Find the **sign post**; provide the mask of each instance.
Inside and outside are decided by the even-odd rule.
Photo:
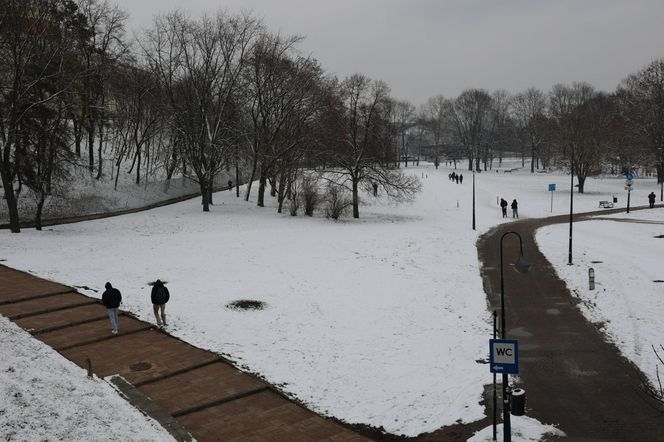
[[[551,194],[551,212],[552,214],[553,200],[553,194],[556,190],[556,185],[555,183],[553,184],[549,184],[548,186],[548,190]]]

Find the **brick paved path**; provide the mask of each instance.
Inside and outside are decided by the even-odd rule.
[[[577,302],[534,242],[535,231],[545,225],[568,222],[567,216],[542,219],[524,220],[499,226],[482,236],[477,242],[485,288],[491,307],[500,311],[500,238],[506,231],[517,231],[524,239],[524,252],[532,262],[531,272],[521,275],[509,268],[519,255],[519,239],[512,234],[504,238],[504,266],[507,337],[520,340],[520,362],[519,385],[526,389],[528,414],[543,422],[557,424],[569,437],[565,440],[582,441],[632,441],[637,442],[664,441],[664,416],[662,407],[648,398],[642,388],[640,370],[623,357],[615,346],[608,343],[595,326],[588,322],[576,306]],[[576,214],[574,222],[589,218],[589,214]],[[602,214],[623,212],[623,209],[601,211]]]
[[[196,348],[124,313],[119,318],[119,335],[111,334],[107,311],[97,300],[78,294],[71,288],[35,277],[0,265],[0,314],[4,315],[81,367],[90,359],[93,371],[100,377],[118,374],[151,399],[160,408],[180,423],[199,441],[358,441],[367,439],[347,427],[317,415],[280,395],[277,391],[256,377],[240,372],[214,353]]]

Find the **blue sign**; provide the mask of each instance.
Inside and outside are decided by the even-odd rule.
[[[632,181],[634,177],[634,174],[630,172],[626,176],[626,180],[628,181]]]
[[[556,184],[549,184],[548,187],[548,191],[552,192],[555,191],[556,191]]]
[[[490,344],[489,348],[490,354],[490,370],[492,373],[515,374],[519,373],[518,354],[518,340],[498,339],[490,339]]]

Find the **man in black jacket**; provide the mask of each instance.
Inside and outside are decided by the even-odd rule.
[[[122,297],[120,291],[112,286],[110,282],[105,283],[105,290],[102,296],[102,304],[108,309],[108,313],[111,323],[112,329],[112,333],[114,334],[118,333],[118,308],[121,303]]]
[[[158,326],[166,325],[165,308],[165,304],[170,300],[170,295],[168,289],[164,286],[163,282],[157,279],[154,284],[151,293],[151,302],[153,303],[153,307],[154,313]]]

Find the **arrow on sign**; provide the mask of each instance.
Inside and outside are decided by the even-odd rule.
[[[502,366],[496,365],[495,364],[493,368],[495,371],[499,371],[504,369],[504,367]]]

